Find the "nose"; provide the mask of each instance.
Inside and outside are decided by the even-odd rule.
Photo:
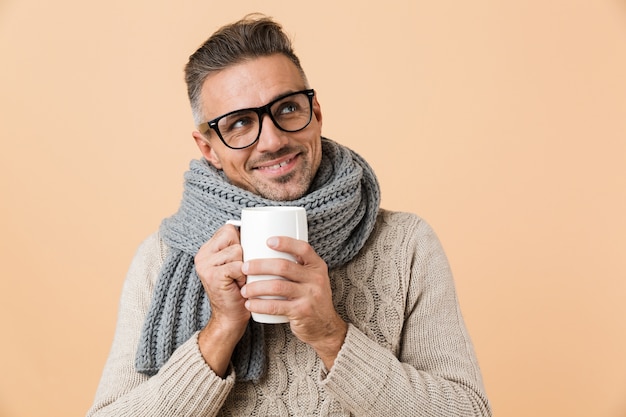
[[[288,140],[286,133],[278,128],[274,123],[270,116],[267,113],[262,115],[261,124],[261,131],[256,147],[259,152],[274,152],[282,148],[287,144]]]

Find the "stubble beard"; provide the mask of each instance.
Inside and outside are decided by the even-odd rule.
[[[306,164],[299,172],[292,172],[277,178],[273,179],[271,183],[262,183],[257,186],[257,192],[264,198],[276,201],[291,201],[296,200],[304,196],[307,192],[313,179],[313,173],[310,165]]]
[[[298,148],[290,147],[286,147],[275,153],[266,155],[264,159],[269,160],[278,158],[291,153],[298,152],[298,158],[302,158],[301,167],[296,170],[275,178],[269,181],[259,181],[255,186],[255,192],[264,198],[275,201],[291,201],[296,200],[304,196],[307,192],[313,180],[317,166],[314,167],[316,161],[311,159],[312,155],[303,147]]]

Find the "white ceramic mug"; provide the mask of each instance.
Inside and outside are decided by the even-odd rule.
[[[255,259],[278,258],[286,259],[296,262],[295,258],[289,254],[273,250],[267,246],[267,241],[270,237],[279,236],[285,236],[308,242],[308,228],[305,208],[299,207],[267,206],[267,207],[242,208],[241,220],[230,220],[226,222],[240,227],[240,238],[243,251],[243,260],[247,261]],[[263,314],[253,312],[252,317],[256,322],[265,323],[285,323],[289,321],[286,316]],[[247,275],[247,283],[262,280],[285,279],[279,276],[271,275]],[[275,298],[271,296],[260,298]]]

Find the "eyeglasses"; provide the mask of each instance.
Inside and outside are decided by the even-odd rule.
[[[297,132],[307,127],[312,119],[312,101],[315,94],[313,88],[283,95],[263,106],[256,108],[250,108],[233,111],[201,124],[198,127],[199,131],[206,135],[210,129],[214,130],[225,145],[232,149],[243,149],[251,146],[258,141],[262,127],[263,114],[268,114],[275,126],[285,132]]]

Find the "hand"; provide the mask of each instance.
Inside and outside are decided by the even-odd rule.
[[[242,272],[247,275],[278,275],[287,280],[258,281],[244,286],[240,293],[249,300],[245,304],[246,308],[253,312],[269,314],[284,315],[289,318],[292,332],[302,341],[312,346],[326,367],[330,369],[345,339],[348,326],[337,313],[333,304],[327,265],[307,242],[285,237],[268,238],[268,246],[275,250],[293,255],[298,263],[282,259],[257,259],[242,264]],[[260,296],[282,296],[285,300],[267,299],[256,299]]]
[[[233,225],[225,225],[216,232],[211,239],[202,246],[195,257],[196,272],[200,279],[211,304],[211,316],[209,322],[200,333],[198,340],[201,352],[206,361],[216,374],[223,376],[226,372],[235,346],[243,335],[250,317],[250,312],[246,309],[244,304],[246,300],[242,297],[240,290],[245,283],[246,278],[242,271],[242,250],[239,238],[239,233]]]

